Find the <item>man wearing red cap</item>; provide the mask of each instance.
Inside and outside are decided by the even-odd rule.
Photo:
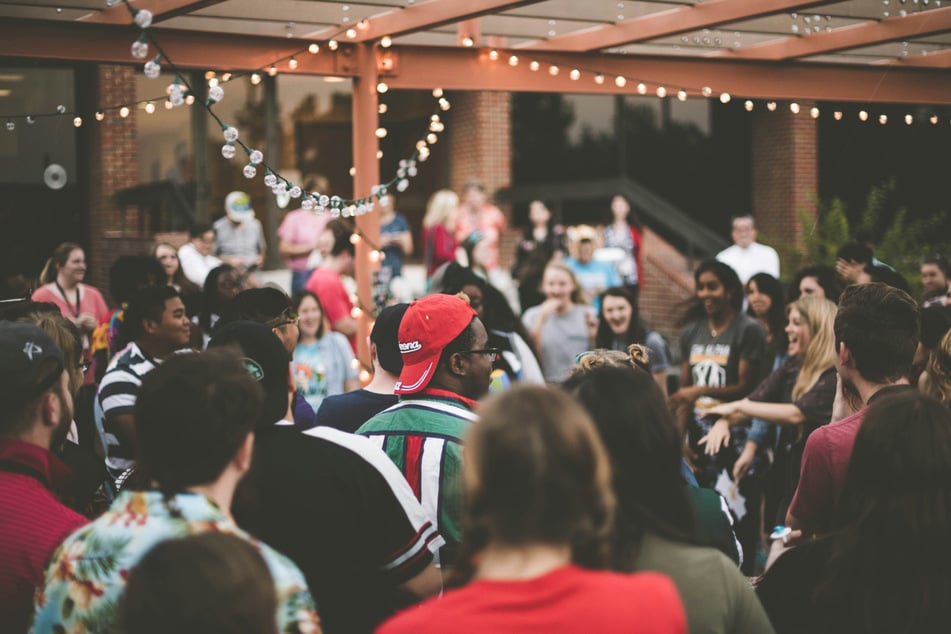
[[[404,365],[394,391],[401,396],[400,402],[367,421],[357,432],[368,437],[380,446],[400,469],[446,542],[439,556],[442,564],[451,563],[461,539],[462,491],[462,440],[469,425],[477,419],[473,411],[476,400],[487,393],[493,364],[499,350],[487,348],[488,335],[475,310],[459,297],[437,294],[425,297],[411,304],[400,323],[398,339]]]

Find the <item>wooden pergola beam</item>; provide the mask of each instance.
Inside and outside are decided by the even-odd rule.
[[[147,9],[153,13],[153,23],[157,23],[179,15],[224,2],[226,0],[141,0],[132,3],[136,9]],[[133,23],[133,19],[128,9],[120,3],[113,7],[104,9],[96,13],[89,14],[79,20],[90,23],[127,25]]]
[[[779,61],[799,58],[866,46],[909,38],[921,37],[951,29],[951,6],[919,12],[902,17],[893,17],[878,21],[871,21],[839,28],[809,36],[795,36],[729,51],[719,51],[709,56],[737,59],[751,59]]]
[[[583,52],[601,50],[636,42],[640,42],[696,30],[787,11],[804,10],[818,5],[829,4],[830,0],[804,2],[803,0],[712,0],[690,6],[680,7],[626,20],[613,25],[600,26],[543,40],[532,42],[519,47],[526,50],[565,51]]]
[[[130,56],[130,46],[137,36],[137,32],[131,28],[97,24],[6,20],[0,23],[0,56],[22,58],[127,64],[141,64]],[[156,28],[150,31],[175,65],[183,69],[210,69],[228,71],[247,71],[265,68],[276,60],[284,59],[306,48],[311,41],[274,37],[258,37]],[[307,53],[297,55],[298,69],[291,71],[286,63],[278,64],[279,71],[318,75],[355,76],[357,71],[353,57],[353,46],[342,44],[337,52],[330,52],[325,49],[315,56]]]
[[[882,62],[876,65],[904,68],[926,68],[951,69],[951,49],[946,49],[935,53],[931,53],[927,55],[917,55],[909,57],[890,60]]]
[[[545,53],[536,57],[540,64],[539,71],[530,71],[529,61],[534,58],[523,51],[513,51],[519,58],[518,66],[512,67],[506,62],[509,52],[501,52],[497,60],[491,61],[485,51],[417,46],[394,49],[394,73],[385,77],[390,89],[431,89],[550,92],[601,94],[637,94],[637,82],[643,81],[651,95],[662,84],[672,99],[681,87],[692,97],[698,96],[703,87],[710,86],[714,98],[724,91],[735,98],[743,97],[782,100],[844,101],[866,103],[898,103],[951,104],[951,83],[946,72],[938,69],[822,64],[794,62],[781,63],[723,59],[593,54]],[[619,88],[613,81],[618,74],[628,79],[624,88]],[[572,80],[569,72],[574,67],[582,71],[580,80]],[[604,73],[605,81],[600,85],[594,81],[595,72]],[[548,70],[551,65],[557,65],[560,71],[553,77]]]
[[[502,51],[497,60],[489,60],[488,51],[455,47],[396,46],[376,54],[388,57],[393,69],[381,75],[392,89],[430,89],[555,92],[601,94],[637,94],[637,81],[644,81],[651,95],[662,84],[672,97],[682,86],[693,97],[706,85],[717,95],[724,91],[736,97],[788,100],[823,100],[888,103],[951,104],[951,82],[945,69],[895,66],[866,66],[722,59],[545,52],[536,56],[541,68],[534,72],[528,68],[532,56],[523,51]],[[128,48],[136,33],[127,28],[104,25],[8,20],[0,24],[0,56],[6,57],[132,64]],[[242,36],[161,29],[154,29],[153,34],[176,66],[185,69],[245,71],[263,68],[308,46],[310,40]],[[292,70],[285,63],[277,65],[281,74],[358,76],[353,45],[340,45],[339,51],[297,55],[298,67]],[[617,87],[613,79],[620,74],[629,80],[624,88]],[[514,68],[506,62],[512,52],[521,58]],[[596,72],[605,73],[605,81],[598,85],[593,79]],[[570,69],[580,68],[581,79],[571,80]],[[548,72],[552,63],[561,69],[555,77]]]
[[[430,0],[402,8],[394,9],[368,19],[365,25],[357,25],[357,37],[348,41],[357,42],[376,40],[386,35],[392,37],[431,29],[444,25],[475,18],[542,1],[543,0],[481,0],[477,2],[470,0]],[[317,39],[325,37],[329,38],[340,31],[340,27],[334,27],[316,35]]]

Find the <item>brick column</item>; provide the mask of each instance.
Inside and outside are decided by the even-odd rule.
[[[499,188],[510,186],[512,177],[511,118],[511,93],[499,92],[463,92],[450,95],[452,105],[450,133],[448,137],[450,161],[450,187],[460,194],[466,180],[477,179],[484,185],[489,196],[493,197]],[[510,216],[510,210],[500,205],[503,212]]]
[[[818,182],[817,147],[817,122],[809,114],[812,103],[801,104],[800,114],[793,114],[789,109],[789,104],[781,102],[775,112],[759,109],[753,113],[752,136],[752,190],[753,211],[758,229],[772,244],[784,259],[794,247],[802,244],[802,229],[799,215],[802,210],[814,216],[817,212]],[[783,270],[784,277],[789,277],[795,272]]]
[[[121,118],[117,110],[107,111],[102,122],[91,120],[86,124],[92,127],[88,157],[90,168],[90,181],[89,219],[90,251],[87,255],[93,264],[94,278],[87,281],[106,293],[109,287],[108,280],[109,269],[116,256],[125,253],[143,253],[143,244],[140,236],[124,236],[119,211],[113,199],[115,191],[138,184],[136,123],[137,111],[131,107],[129,117]],[[98,88],[96,92],[99,104],[104,105],[136,102],[136,68],[130,66],[100,65],[97,72]],[[124,225],[137,229],[137,219],[129,217]],[[138,212],[129,209],[130,216]]]

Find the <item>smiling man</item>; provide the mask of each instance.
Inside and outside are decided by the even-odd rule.
[[[122,352],[113,358],[100,384],[96,411],[98,428],[104,432],[107,470],[115,477],[131,466],[135,455],[135,432],[132,413],[143,377],[175,352],[186,347],[190,339],[190,323],[180,296],[174,288],[167,286],[142,287],[130,300],[120,332],[120,338],[128,344]]]
[[[478,420],[473,411],[477,399],[485,395],[489,387],[493,362],[500,351],[488,348],[488,335],[475,310],[459,297],[438,294],[425,297],[411,304],[400,323],[398,339],[403,361],[403,368],[394,391],[401,396],[401,401],[367,421],[357,432],[380,446],[401,471],[446,542],[440,554],[441,564],[452,563],[460,542],[463,501],[461,484],[462,464],[462,440],[470,424]]]

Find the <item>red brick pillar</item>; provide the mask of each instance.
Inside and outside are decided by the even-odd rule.
[[[512,185],[512,140],[511,123],[512,95],[505,92],[462,92],[451,94],[451,126],[448,138],[450,162],[450,187],[461,196],[463,186],[467,180],[479,180],[484,186],[490,201],[498,203],[495,199],[497,190]],[[510,267],[513,256],[514,248],[510,237],[503,236],[500,248],[500,261],[503,268]],[[509,221],[507,234],[511,234],[511,205],[499,204],[500,209]]]
[[[497,190],[510,185],[512,176],[511,121],[511,94],[502,92],[464,92],[452,94],[451,128],[448,140],[450,148],[450,187],[460,195],[464,183],[471,179],[479,180],[485,187],[489,196],[493,198]]]
[[[818,188],[817,139],[817,121],[810,116],[811,103],[800,104],[800,114],[792,114],[788,103],[780,103],[774,112],[759,108],[753,114],[752,143],[752,190],[753,211],[759,231],[777,250],[784,260],[803,241],[800,213],[804,211],[813,216],[817,213]],[[784,268],[782,273],[788,279],[795,273]]]
[[[92,130],[88,159],[90,163],[90,251],[87,255],[93,264],[94,278],[88,281],[105,292],[108,288],[108,271],[115,257],[123,253],[140,253],[142,246],[140,242],[123,239],[123,225],[118,208],[113,198],[116,191],[133,186],[138,183],[136,125],[137,109],[132,105],[126,118],[121,118],[118,110],[108,110],[103,121],[89,121]],[[131,104],[136,101],[136,68],[127,66],[101,65],[98,69],[98,103],[104,105]],[[137,219],[126,218],[126,226],[137,228]],[[137,212],[129,209],[130,215]]]

